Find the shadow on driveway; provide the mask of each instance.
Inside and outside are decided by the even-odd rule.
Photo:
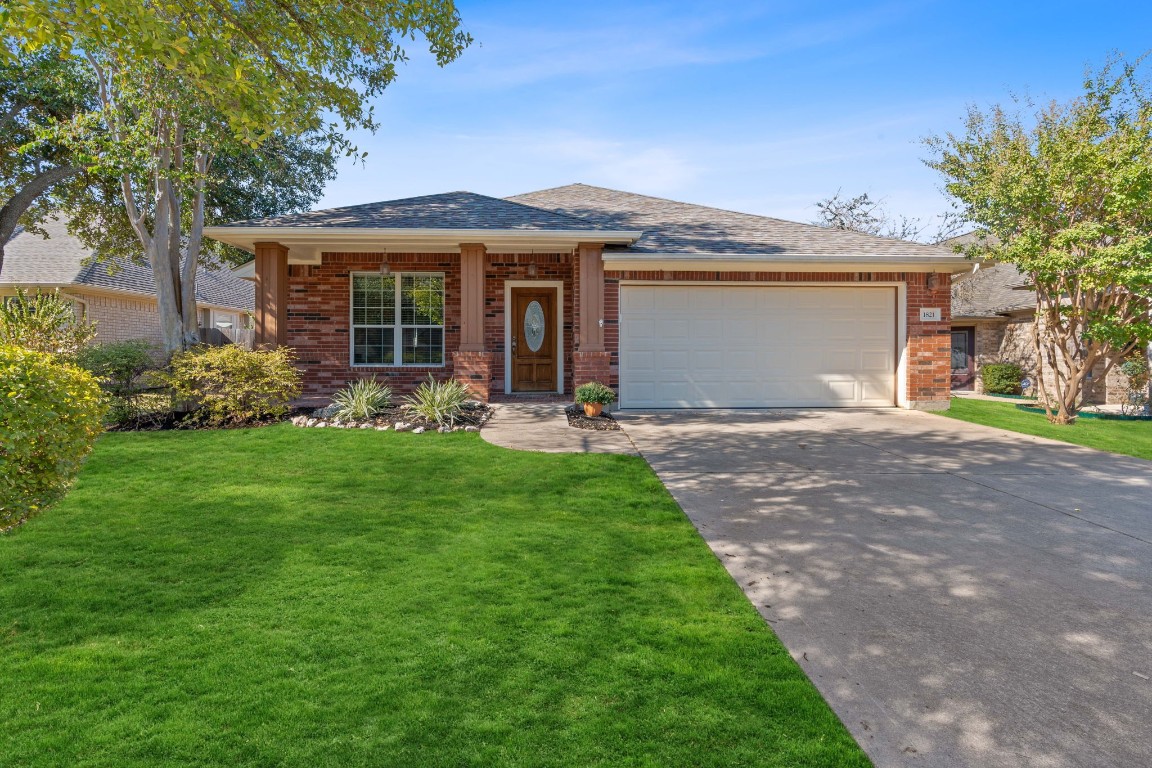
[[[620,413],[622,425],[712,548],[878,766],[1136,766],[1152,762],[1152,463],[915,412],[892,410],[778,410]]]

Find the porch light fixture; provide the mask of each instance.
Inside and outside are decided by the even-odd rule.
[[[386,262],[382,262],[379,268],[380,275],[391,275],[391,270],[390,265]]]
[[[531,278],[537,277],[538,271],[536,263],[530,263],[527,268],[527,276]]]

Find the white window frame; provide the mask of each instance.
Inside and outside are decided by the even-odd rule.
[[[448,352],[447,347],[446,322],[440,325],[414,324],[401,325],[401,279],[405,276],[441,278],[441,299],[445,322],[447,318],[446,289],[446,276],[444,272],[421,271],[394,271],[385,275],[377,271],[352,271],[349,275],[349,363],[351,368],[445,368]],[[354,279],[358,276],[364,276],[396,280],[394,294],[395,298],[393,323],[389,325],[357,325],[354,321]],[[355,331],[357,327],[368,328],[393,328],[393,356],[395,363],[355,363]],[[440,363],[403,363],[403,329],[440,329],[442,333],[442,358]]]

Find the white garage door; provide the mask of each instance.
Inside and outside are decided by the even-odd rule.
[[[896,359],[896,289],[892,287],[793,287],[678,285],[624,285],[620,294],[620,404],[627,408],[843,406],[893,406]]]

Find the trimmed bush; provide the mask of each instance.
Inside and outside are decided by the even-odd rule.
[[[1025,375],[1023,369],[1016,363],[987,363],[981,367],[980,376],[986,392],[992,394],[1021,394],[1020,383]]]
[[[346,421],[370,419],[391,404],[392,394],[391,388],[381,384],[374,378],[351,381],[346,387],[335,394],[332,399],[333,404],[332,413],[335,418]]]
[[[406,400],[410,408],[429,422],[449,426],[454,426],[456,416],[460,413],[465,402],[470,399],[470,392],[465,385],[453,379],[438,382],[429,374],[428,380],[420,385]]]
[[[616,393],[609,387],[599,382],[594,381],[583,384],[579,386],[575,389],[574,396],[575,402],[581,404],[592,403],[606,405],[615,401],[616,397]]]
[[[218,347],[202,346],[174,355],[168,369],[157,374],[158,378],[170,387],[178,398],[189,403],[196,409],[190,418],[210,426],[236,426],[281,417],[289,411],[289,404],[300,394],[301,374],[295,367],[296,357],[290,348],[282,347],[271,350],[247,350],[234,344]]]
[[[76,317],[73,303],[56,292],[46,294],[38,292],[32,296],[22,289],[17,289],[16,294],[0,302],[0,345],[10,345],[47,353],[56,354],[66,358],[74,358],[95,336],[95,326],[86,320]]]
[[[20,524],[63,496],[74,479],[100,431],[105,408],[100,388],[91,374],[50,354],[7,345],[0,347],[0,452],[0,531]]]
[[[138,380],[141,375],[150,370],[158,369],[157,357],[159,351],[156,345],[145,339],[130,340],[100,344],[88,347],[81,351],[77,357],[77,364],[97,377],[104,388],[114,395],[123,396],[133,395],[139,391]]]

